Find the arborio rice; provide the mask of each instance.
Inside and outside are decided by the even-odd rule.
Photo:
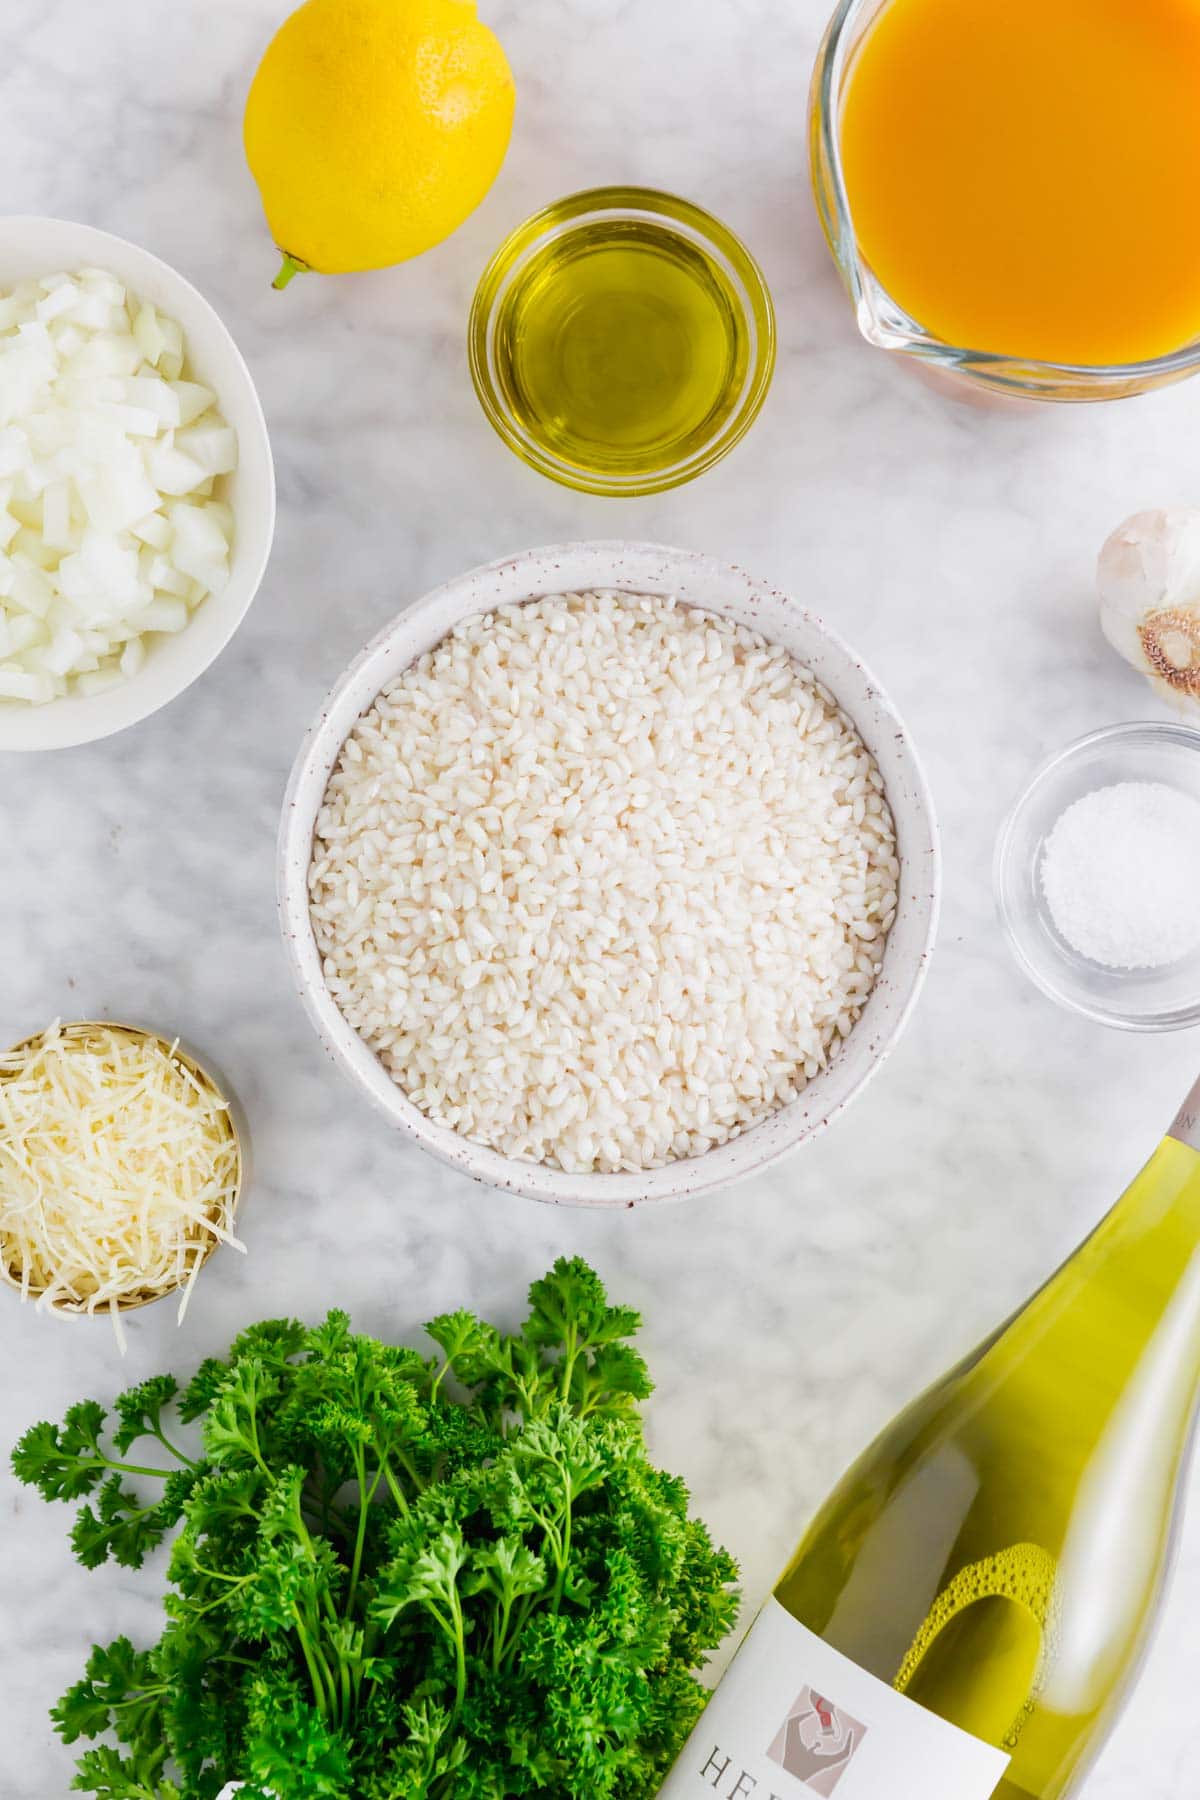
[[[702,1152],[734,1136],[796,1095],[849,1033],[874,982],[898,898],[894,829],[874,761],[828,692],[782,649],[724,619],[659,598],[588,592],[511,606],[465,622],[384,690],[345,743],[317,819],[310,883],[312,921],[332,997],[412,1101],[434,1120],[501,1152],[575,1171],[643,1169]]]

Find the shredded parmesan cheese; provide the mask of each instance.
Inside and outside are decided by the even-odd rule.
[[[129,1028],[99,1024],[60,1026],[56,1024],[0,1057],[0,1255],[8,1281],[42,1306],[66,1312],[110,1312],[120,1340],[119,1309],[179,1290],[181,1321],[198,1271],[217,1241],[245,1250],[231,1230],[241,1175],[239,1142],[226,1100],[175,1045]]]

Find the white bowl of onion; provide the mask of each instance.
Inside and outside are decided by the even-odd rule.
[[[261,585],[274,533],[275,483],[268,432],[252,378],[229,332],[207,300],[178,273],[145,249],[90,226],[36,216],[0,220],[0,352],[16,330],[11,297],[20,285],[66,275],[79,292],[75,295],[47,286],[18,359],[0,357],[0,623],[0,752],[64,748],[104,738],[150,715],[190,686],[229,641]],[[24,368],[36,397],[22,407]],[[27,291],[15,318],[29,319]],[[70,580],[58,574],[69,558]]]

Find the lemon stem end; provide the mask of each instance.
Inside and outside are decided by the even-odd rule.
[[[283,256],[282,264],[272,284],[273,289],[280,291],[286,288],[296,274],[308,272],[308,266],[302,262],[285,252]]]

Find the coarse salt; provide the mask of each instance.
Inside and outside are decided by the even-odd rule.
[[[1077,953],[1109,969],[1156,969],[1179,961],[1200,946],[1200,801],[1165,783],[1121,782],[1093,790],[1064,810],[1046,838],[1040,868],[1041,885],[1055,928]]]

